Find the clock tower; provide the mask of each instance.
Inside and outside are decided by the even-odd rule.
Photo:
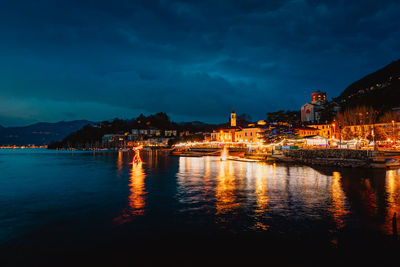
[[[230,118],[230,123],[231,127],[236,127],[236,114],[233,108],[232,111]]]

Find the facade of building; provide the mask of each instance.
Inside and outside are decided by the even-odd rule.
[[[247,127],[241,127],[237,126],[236,117],[234,110],[233,109],[230,118],[230,122],[229,126],[223,129],[213,131],[210,135],[209,139],[210,141],[225,142],[241,142],[258,143],[262,141],[263,137],[264,129],[262,129],[262,125],[266,125],[266,121],[260,121],[255,124],[251,124]]]
[[[321,124],[317,125],[308,125],[308,127],[313,128],[318,130],[317,136],[318,135],[327,138],[331,138],[333,135],[333,125],[329,124]]]
[[[318,135],[319,132],[318,129],[313,128],[309,127],[303,127],[301,128],[297,128],[296,130],[299,137],[303,137],[312,136]]]
[[[176,137],[177,135],[177,130],[165,130],[164,134],[166,138],[167,137]]]
[[[311,103],[313,104],[321,101],[322,102],[326,102],[326,92],[317,91],[317,92],[312,93],[311,98]]]
[[[305,103],[301,108],[301,121],[304,122],[312,122],[316,120],[314,108],[314,105],[309,103]]]
[[[222,129],[218,131],[217,131],[212,134],[214,141],[221,142],[234,142],[235,139],[234,134],[231,129]]]
[[[258,127],[251,127],[247,128],[244,128],[240,130],[235,132],[235,141],[238,142],[244,142],[257,143],[261,141],[262,141],[262,137],[263,129],[262,129]]]
[[[127,133],[125,134],[107,134],[102,137],[102,142],[104,146],[109,147],[122,147],[127,145],[129,141],[131,141],[132,136]]]
[[[301,109],[301,121],[303,122],[312,123],[319,122],[321,118],[321,112],[324,110],[326,101],[326,93],[324,92],[317,91],[311,95],[311,103],[307,103],[302,106]]]

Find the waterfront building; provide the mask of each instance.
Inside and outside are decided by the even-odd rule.
[[[225,142],[241,142],[258,143],[263,140],[263,134],[265,130],[262,127],[266,125],[265,121],[261,120],[256,123],[253,123],[246,126],[237,126],[236,114],[233,108],[230,118],[229,124],[224,128],[218,130],[214,130],[210,135],[209,138],[210,141]]]
[[[172,136],[176,137],[177,135],[177,130],[165,130],[164,132],[164,136],[167,137],[172,137]]]
[[[132,129],[131,131],[133,135],[137,136],[146,137],[151,137],[155,136],[158,137],[162,135],[163,131],[155,127],[150,126],[146,126],[145,128],[136,129]],[[175,136],[177,135],[177,131],[175,130],[166,130],[165,132],[165,136]]]
[[[108,147],[120,147],[125,146],[128,140],[128,134],[107,134],[102,137],[102,144]]]
[[[304,122],[316,122],[320,121],[321,117],[321,112],[325,109],[326,99],[326,93],[324,92],[318,91],[311,94],[311,103],[307,103],[302,106],[301,109],[301,121]]]
[[[264,131],[262,128],[258,127],[245,127],[247,128],[242,128],[242,129],[235,132],[235,141],[237,142],[241,142],[258,143],[263,140],[262,135],[262,134]]]
[[[149,135],[152,136],[160,136],[161,134],[161,130],[157,128],[153,127],[149,127],[148,130],[149,128]]]
[[[181,131],[179,134],[180,137],[189,136],[190,134],[190,132],[186,130],[187,131]]]
[[[138,141],[137,144],[138,145],[148,146],[155,147],[164,147],[168,146],[168,143],[171,138],[161,137],[153,137],[145,140]]]
[[[148,134],[148,130],[146,129],[139,129],[139,134],[142,135],[147,135]]]
[[[214,131],[210,133],[210,141],[217,141],[218,137],[218,132]]]
[[[214,130],[210,135],[210,139],[211,141],[224,142],[235,142],[235,132],[236,132],[242,128],[238,126],[237,127],[236,114],[233,108],[232,111],[230,115],[229,122],[226,127],[223,128],[218,130]]]
[[[318,135],[319,131],[318,129],[310,127],[300,127],[302,128],[297,128],[295,129],[297,133],[298,136],[301,137],[314,136]]]
[[[333,135],[333,125],[329,124],[320,124],[316,125],[308,125],[308,128],[313,128],[318,130],[317,136],[318,135],[327,138],[331,138]]]
[[[213,141],[224,142],[234,142],[235,138],[234,134],[234,130],[233,132],[232,129],[227,128],[229,129],[222,129],[218,131],[213,132],[212,135]]]

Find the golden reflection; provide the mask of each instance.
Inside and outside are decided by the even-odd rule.
[[[130,178],[130,182],[129,186],[131,187],[130,190],[131,193],[129,197],[129,206],[130,206],[132,210],[132,214],[140,215],[143,214],[144,210],[143,209],[145,205],[145,184],[144,182],[145,178],[145,174],[143,170],[142,163],[137,163],[139,164],[132,164],[132,166]]]
[[[400,189],[399,174],[399,170],[388,170],[386,174],[386,181],[387,203],[388,204],[387,211],[387,215],[385,219],[384,230],[387,234],[392,234],[393,229],[392,224],[392,219],[395,212],[397,215],[397,219],[399,219],[400,209]]]
[[[256,228],[263,230],[267,230],[268,226],[263,222],[264,220],[264,216],[266,212],[268,207],[268,203],[269,199],[267,193],[267,175],[268,171],[266,167],[266,165],[261,164],[257,164],[255,165],[256,169],[255,191],[256,203],[257,201],[257,206],[255,210],[256,216]]]
[[[122,170],[123,166],[123,153],[122,151],[118,151],[117,164],[117,168],[118,174],[120,174]]]
[[[238,207],[239,203],[236,203],[235,184],[235,179],[234,174],[233,165],[232,161],[219,161],[219,170],[217,178],[216,191],[216,210],[217,210],[216,214],[226,214],[231,212]]]
[[[344,227],[344,218],[349,212],[347,208],[346,207],[346,197],[342,188],[341,181],[341,174],[338,172],[333,172],[331,187],[330,189],[332,201],[330,209],[330,211],[336,224],[337,229],[340,229]]]
[[[185,157],[185,169],[183,169],[187,172],[191,171],[190,170],[190,158],[189,157]]]
[[[203,185],[203,195],[206,196],[208,195],[211,187],[211,180],[210,159],[209,157],[205,157],[204,168]]]
[[[123,211],[121,216],[114,219],[114,222],[121,224],[128,222],[135,216],[144,214],[145,200],[145,174],[143,169],[142,162],[136,164],[132,164],[130,175],[130,184],[129,182],[130,189],[130,194],[128,198],[128,203],[129,207]]]

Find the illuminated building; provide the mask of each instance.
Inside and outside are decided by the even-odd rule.
[[[236,114],[232,108],[232,111],[230,115],[230,121],[227,127],[216,131],[215,130],[212,132],[210,137],[211,141],[226,142],[235,142],[235,132],[241,128],[237,126],[236,118]]]
[[[257,124],[253,123],[246,126],[248,127],[237,126],[236,115],[233,109],[230,118],[230,122],[227,127],[212,132],[209,139],[210,141],[225,142],[239,142],[258,143],[262,140],[264,129],[260,128],[266,124],[266,122],[262,120],[258,121]]]
[[[299,137],[303,137],[310,136],[318,135],[319,130],[314,128],[308,127],[304,127],[300,128],[297,128],[296,130]]]
[[[166,137],[177,136],[177,130],[165,130],[165,135]]]
[[[242,142],[257,143],[261,141],[262,140],[261,135],[263,133],[263,129],[262,129],[258,127],[249,127],[247,128],[243,128],[240,130],[235,132],[235,141],[238,142]]]
[[[231,127],[236,127],[237,123],[236,125],[236,112],[235,114],[234,109],[232,109],[232,112],[230,118],[230,123]]]
[[[213,131],[215,132],[211,133],[211,139],[212,141],[225,142],[234,142],[235,138],[234,133],[234,129],[232,132],[232,129],[222,129],[218,131]]]
[[[333,135],[333,125],[329,124],[321,124],[319,125],[308,125],[308,127],[313,128],[318,130],[317,136],[318,135],[319,135],[326,138],[331,138]]]
[[[326,102],[326,92],[317,91],[317,92],[312,93],[312,99],[311,103],[313,104],[319,102],[319,101],[324,102]]]
[[[321,111],[324,110],[326,101],[326,93],[324,92],[317,91],[311,95],[311,103],[308,103],[304,104],[301,108],[301,121],[304,122],[316,122],[320,121],[321,115]]]

